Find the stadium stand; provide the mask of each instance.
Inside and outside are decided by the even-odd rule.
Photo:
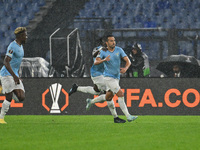
[[[106,0],[92,0],[88,1],[86,0],[79,4],[83,9],[75,9],[76,17],[67,15],[69,23],[73,17],[74,23],[74,28],[78,28],[84,30],[89,30],[99,28],[105,29],[105,25],[98,23],[102,21],[89,21],[85,22],[80,20],[82,18],[111,18],[111,23],[110,27],[114,29],[129,28],[154,28],[158,27],[169,28],[191,28],[189,29],[199,28],[200,23],[199,10],[200,3],[197,1],[190,1],[186,0],[180,1],[157,0],[153,1],[145,0],[112,0],[114,1]],[[48,2],[52,0],[26,0],[22,1],[14,0],[6,1],[8,0],[0,0],[0,7],[1,8],[0,15],[1,16],[0,20],[0,37],[5,38],[6,39],[5,35],[7,31],[13,31],[16,26],[27,26],[29,32],[37,27],[38,23],[42,21],[44,16],[47,14],[46,8],[53,5]],[[59,3],[63,3],[63,6],[59,6],[61,10],[65,7],[71,10],[69,6],[65,6],[65,2],[63,1],[58,2]],[[70,1],[68,3],[74,6],[78,5]],[[5,52],[5,47],[1,52],[1,53]],[[8,46],[3,43],[4,47]],[[56,16],[57,14],[52,15]],[[71,11],[69,14],[71,15]]]
[[[74,20],[74,27],[82,29],[87,31],[93,29],[97,29],[96,23],[94,22],[86,21],[83,23],[80,23],[80,19],[83,22],[84,18],[86,20],[96,18],[104,18],[106,17],[111,19],[111,29],[126,29],[157,28],[169,30],[172,29],[178,29],[176,34],[159,31],[155,32],[138,32],[138,37],[140,37],[140,41],[138,40],[142,45],[145,52],[149,57],[150,61],[160,60],[164,58],[173,53],[178,54],[182,54],[194,56],[200,58],[197,54],[197,47],[194,51],[195,43],[196,42],[194,37],[200,34],[198,31],[184,33],[185,39],[174,44],[169,45],[168,40],[168,42],[163,40],[162,42],[156,41],[152,39],[151,42],[141,40],[141,37],[148,37],[152,36],[165,37],[169,37],[168,34],[181,39],[179,35],[183,33],[178,31],[180,29],[192,30],[199,29],[200,25],[199,9],[200,3],[199,1],[181,0],[183,1],[156,0],[152,1],[148,0],[112,0],[114,1],[106,0],[91,0],[86,2],[84,6]],[[119,32],[112,33],[117,37],[118,41],[118,45],[126,49],[127,43],[125,42],[127,39],[123,41],[119,39],[123,35]],[[104,29],[106,28],[99,22],[98,29]],[[123,37],[127,37],[124,31]],[[193,40],[184,40],[191,38]],[[177,49],[173,51],[173,47]],[[172,41],[178,39],[173,39]],[[134,36],[132,33],[132,37]]]
[[[6,48],[12,39],[13,41],[15,37],[13,33],[16,27],[21,26],[26,26],[28,30],[29,33],[33,28],[32,22],[34,22],[34,21],[38,23],[40,21],[42,21],[37,18],[39,13],[40,14],[41,14],[40,11],[44,11],[44,9],[47,10],[52,2],[47,0],[25,0],[21,1],[17,0],[0,0],[0,25],[0,35],[1,39],[0,41],[1,49],[0,53],[3,54],[6,52]]]
[[[113,29],[134,28],[132,29],[149,28],[153,28],[176,29],[199,29],[200,21],[199,13],[199,8],[200,4],[199,1],[193,1],[185,0],[181,1],[175,0],[176,1],[162,0],[157,0],[153,1],[147,0],[112,0],[114,1],[106,0],[91,0],[86,2],[82,10],[79,11],[79,13],[74,20],[74,27],[76,27],[85,30],[89,30],[97,28],[95,22],[92,23],[88,21],[83,24],[77,21],[86,18],[103,18],[107,17],[111,19],[111,25],[110,25]],[[178,52],[182,52],[185,54],[192,54],[192,52],[186,51],[183,50],[183,46],[179,41],[179,48],[182,49]],[[166,36],[166,34],[162,32],[155,32],[154,35],[161,36]],[[189,32],[190,36],[196,36],[197,32]],[[151,49],[155,49],[158,48],[157,44],[152,45]],[[141,31],[140,35],[149,36],[149,33],[142,33]],[[98,29],[105,29],[104,25],[100,25]],[[155,55],[149,58],[152,59],[156,59]],[[164,53],[163,56],[167,57],[167,53]],[[163,50],[166,52],[167,49]],[[145,42],[144,45],[145,48]]]
[[[186,0],[180,1],[156,0],[154,1],[144,0],[140,1],[136,0],[112,0],[114,1],[106,0],[91,0],[85,4],[84,8],[80,11],[78,16],[75,17],[79,18],[106,17],[111,17],[114,28],[150,28],[154,27],[173,28],[200,28],[196,25],[200,22],[199,11],[199,5],[200,5],[199,1],[190,1]],[[75,27],[80,27],[77,23]],[[84,25],[87,26],[87,24]]]
[[[14,37],[12,31],[18,26],[22,25],[27,27],[29,38],[26,45],[24,47],[26,50],[25,57],[41,57],[45,58],[49,50],[49,37],[53,31],[59,28],[66,28],[71,29],[78,28],[80,31],[81,43],[86,57],[85,60],[89,60],[88,57],[95,43],[95,39],[104,34],[102,33],[98,34],[94,33],[94,30],[101,29],[108,31],[109,29],[113,30],[136,29],[164,29],[166,30],[153,31],[149,32],[145,31],[135,32],[113,32],[117,39],[118,45],[125,48],[134,42],[134,40],[141,43],[144,51],[149,57],[150,61],[160,60],[166,57],[174,52],[169,48],[175,45],[176,48],[174,53],[179,54],[194,55],[200,58],[200,56],[197,52],[200,46],[199,40],[200,16],[200,2],[193,0],[176,0],[172,1],[168,0],[155,0],[153,1],[147,0],[81,0],[32,0],[9,0],[0,0],[0,16],[4,16],[0,18],[0,45],[1,53],[5,53],[7,45]],[[172,37],[180,37],[180,35],[185,37],[181,39],[169,39]],[[151,37],[160,37],[161,39],[157,40],[150,38]],[[123,37],[128,37],[130,41],[126,41]],[[192,31],[183,32],[181,31],[185,29]],[[173,31],[170,33],[165,31],[171,30]],[[173,33],[174,29],[178,32]],[[194,47],[196,47],[196,52],[194,51]],[[139,39],[133,38],[134,37],[139,37]],[[92,62],[85,62],[89,64]]]

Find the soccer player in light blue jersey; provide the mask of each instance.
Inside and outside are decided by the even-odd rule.
[[[115,93],[118,97],[118,102],[120,106],[121,109],[127,118],[128,121],[130,122],[135,120],[136,118],[137,120],[137,116],[131,116],[124,101],[124,94],[119,85],[120,75],[120,73],[125,73],[130,66],[131,64],[129,59],[125,53],[122,48],[116,46],[115,37],[112,35],[108,35],[106,39],[107,51],[101,51],[99,55],[97,57],[94,63],[94,65],[98,65],[102,63],[104,63],[105,68],[104,75],[104,79],[106,83],[107,88],[106,97],[105,97],[107,101],[111,101]],[[121,62],[121,58],[126,62],[125,67],[121,68],[120,69]]]
[[[2,68],[0,73],[2,86],[6,98],[2,104],[2,106],[0,116],[0,124],[6,124],[5,120],[4,119],[5,114],[8,112],[12,98],[15,100],[22,102],[25,98],[25,92],[23,84],[20,78],[19,77],[18,70],[19,72],[20,65],[24,55],[24,50],[22,44],[25,44],[27,37],[27,32],[25,27],[17,27],[14,32],[16,37],[16,39],[12,42],[11,42],[7,49],[6,55],[4,61],[4,65]]]
[[[104,89],[105,91],[105,85],[103,85],[100,81],[100,83],[93,80],[95,78],[97,78],[103,76],[104,69],[104,65],[102,63],[101,65],[95,66],[94,65],[92,66],[90,71],[92,80],[94,84],[94,87],[90,86],[78,86],[77,84],[73,84],[71,89],[70,89],[68,93],[69,95],[70,96],[77,91],[85,93],[87,93],[95,95],[99,95],[101,91],[102,93]],[[99,46],[94,48],[92,54],[94,60],[95,60],[97,55],[102,48],[105,42],[104,43],[103,38],[101,38],[100,41],[99,45],[101,46]],[[99,84],[98,86],[96,85]]]
[[[89,110],[92,104],[94,104],[100,102],[106,101],[105,96],[107,94],[104,94],[106,90],[106,85],[104,81],[104,75],[103,77],[104,69],[104,64],[95,65],[93,64],[90,71],[91,75],[91,78],[94,84],[94,87],[88,86],[78,86],[77,84],[73,84],[72,87],[69,92],[68,91],[69,96],[77,91],[85,93],[89,93],[95,95],[99,95],[98,97],[97,97],[93,99],[88,99],[86,100],[87,102],[90,101],[90,104],[86,106],[86,110]],[[118,117],[115,106],[113,100],[109,101],[107,101],[107,104],[109,109],[111,113],[114,118],[114,123],[125,123],[126,121]],[[104,41],[102,37],[100,40],[100,46],[94,48],[92,53],[93,59],[94,62],[98,54],[102,49],[106,49],[105,40]],[[102,94],[100,95],[98,94]]]

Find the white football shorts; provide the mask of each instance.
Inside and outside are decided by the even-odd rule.
[[[24,91],[25,92],[23,84],[21,80],[20,79],[20,84],[15,84],[14,80],[12,76],[7,76],[3,77],[0,77],[1,78],[1,82],[3,90],[2,94],[3,93],[9,93],[13,91],[13,90],[20,89]]]
[[[111,77],[104,77],[105,82],[107,87],[106,91],[111,90],[114,94],[118,93],[118,92],[121,88],[119,85],[119,79],[115,79]]]
[[[102,74],[101,76],[93,77],[91,77],[92,80],[94,84],[96,84],[99,90],[102,91],[106,91],[106,84],[104,80],[104,76]]]

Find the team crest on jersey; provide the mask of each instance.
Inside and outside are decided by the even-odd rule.
[[[119,53],[116,53],[117,56],[119,56]]]
[[[13,52],[13,50],[9,50],[9,53],[12,54]]]

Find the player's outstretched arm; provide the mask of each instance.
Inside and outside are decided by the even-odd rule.
[[[110,61],[110,55],[109,55],[104,59],[99,58],[101,57],[97,57],[95,60],[94,65],[97,65],[102,63],[106,61]]]

